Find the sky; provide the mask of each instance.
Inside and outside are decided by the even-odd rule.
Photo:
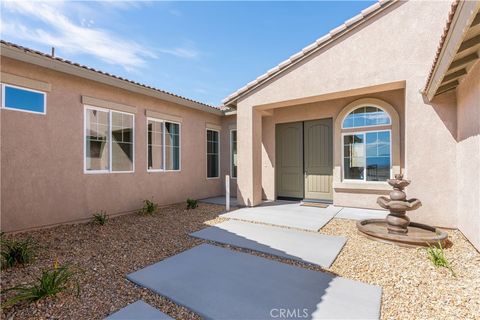
[[[215,106],[221,105],[221,100],[227,96],[341,24],[375,2],[371,1],[260,2],[256,1],[240,2],[197,2],[153,1],[148,2],[132,1],[54,1],[44,2],[10,1],[0,0],[1,13],[0,36],[4,40],[47,53],[54,47],[56,56]]]

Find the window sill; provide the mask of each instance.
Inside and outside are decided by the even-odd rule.
[[[357,190],[360,191],[368,191],[373,192],[378,191],[384,193],[387,191],[391,191],[392,187],[386,182],[335,182],[332,187],[337,191],[343,190],[352,192]]]
[[[84,174],[90,175],[101,174],[131,174],[136,173],[133,171],[84,171]]]

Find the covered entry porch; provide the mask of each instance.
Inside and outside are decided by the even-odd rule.
[[[289,199],[325,202],[340,206],[377,209],[376,198],[380,195],[389,193],[390,188],[385,181],[400,171],[402,167],[403,142],[401,125],[404,114],[405,82],[391,83],[308,98],[277,102],[255,106],[246,112],[239,111],[237,115],[239,138],[239,153],[238,200],[240,205],[255,206],[266,200]]]

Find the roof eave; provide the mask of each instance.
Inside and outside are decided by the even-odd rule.
[[[82,67],[81,65],[72,64],[33,52],[30,52],[1,43],[1,56],[51,69],[57,71],[87,79],[116,87],[129,91],[156,98],[190,108],[205,112],[212,113],[218,115],[224,115],[224,111],[216,108],[174,95],[125,80],[120,79],[115,77]]]
[[[371,6],[365,9],[359,14],[351,18],[341,25],[337,27],[300,51],[291,56],[290,58],[282,62],[276,66],[227,97],[222,102],[224,106],[235,108],[237,101],[252,91],[296,65],[340,38],[366,22],[372,18],[385,10],[392,5],[398,2],[397,0],[380,0]]]
[[[480,1],[459,1],[451,21],[446,35],[440,50],[432,68],[431,74],[428,79],[424,91],[426,98],[430,101],[435,97],[442,83],[444,77],[453,61],[472,22],[475,17],[473,13],[478,12],[480,5]]]

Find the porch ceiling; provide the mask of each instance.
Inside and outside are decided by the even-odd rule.
[[[288,100],[259,105],[255,106],[255,109],[260,111],[267,112],[267,110],[270,110],[278,108],[300,105],[311,103],[337,99],[357,96],[402,89],[405,89],[406,83],[405,81],[396,81],[372,86],[357,88],[341,91],[332,92],[320,95],[305,97],[297,99]]]

